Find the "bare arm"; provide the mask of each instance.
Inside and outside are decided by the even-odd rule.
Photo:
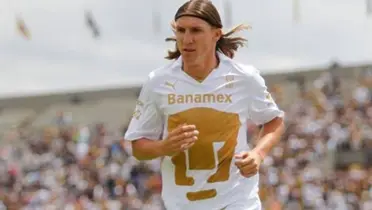
[[[263,159],[279,141],[285,130],[285,126],[282,118],[278,117],[275,118],[269,122],[263,125],[263,127],[260,132],[259,138],[256,146],[253,150],[257,152]]]
[[[172,156],[177,153],[185,150],[191,147],[197,139],[199,133],[196,129],[195,125],[179,125],[176,129],[172,130],[168,135],[166,139],[162,140],[154,140],[143,138],[132,141],[132,145],[133,155],[135,157],[139,160],[149,160],[164,156]]]
[[[144,138],[143,138],[133,141],[132,140],[132,145],[133,155],[134,157],[141,161],[148,160],[156,159],[156,158],[164,156],[163,151],[161,144],[161,141],[157,140],[152,140]]]

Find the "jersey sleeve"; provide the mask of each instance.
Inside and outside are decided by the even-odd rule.
[[[258,70],[256,70],[251,74],[250,81],[247,83],[250,89],[248,89],[251,95],[249,102],[248,113],[252,121],[257,125],[261,125],[266,123],[270,121],[276,117],[284,117],[284,111],[280,110],[268,91],[264,79],[260,74]]]
[[[133,115],[126,133],[125,134],[124,139],[130,141],[136,140],[141,138],[145,138],[153,140],[158,140],[161,135],[163,127],[163,118],[161,113],[158,108],[156,101],[155,93],[153,91],[152,87],[151,80],[148,80],[143,86],[139,95]]]

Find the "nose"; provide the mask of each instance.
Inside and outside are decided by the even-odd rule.
[[[194,42],[194,38],[192,34],[191,35],[190,31],[187,30],[184,34],[183,38],[183,42],[185,45],[190,44]]]

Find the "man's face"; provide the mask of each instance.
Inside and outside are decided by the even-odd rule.
[[[204,62],[206,57],[212,55],[214,56],[216,44],[219,39],[221,35],[221,30],[213,27],[203,20],[195,17],[185,16],[179,18],[176,22],[175,27],[175,33],[177,41],[177,46],[181,53],[184,62],[186,62],[191,65],[196,65]]]

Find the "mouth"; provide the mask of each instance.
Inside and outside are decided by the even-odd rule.
[[[194,52],[196,50],[194,49],[186,48],[182,50],[187,53]]]

